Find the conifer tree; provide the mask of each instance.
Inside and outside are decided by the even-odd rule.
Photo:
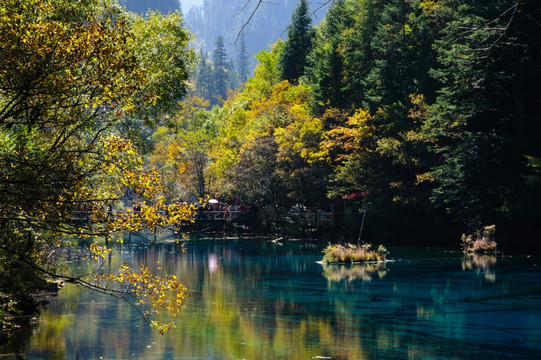
[[[324,112],[326,108],[333,108],[344,109],[348,107],[343,89],[345,85],[345,79],[343,79],[344,65],[344,57],[339,48],[341,45],[341,36],[346,24],[351,16],[342,2],[338,2],[331,7],[321,25],[320,30],[317,34],[317,43],[321,46],[315,46],[310,55],[310,67],[307,71],[307,75],[312,85],[313,97],[311,106],[314,112],[319,115]]]
[[[279,60],[280,75],[283,80],[288,80],[292,83],[297,83],[299,78],[304,75],[307,64],[308,55],[312,48],[314,36],[314,32],[311,26],[311,19],[307,0],[301,0],[298,6],[292,14],[292,22],[288,30],[288,37],[284,44]]]
[[[240,82],[243,83],[248,79],[249,71],[249,63],[248,52],[245,40],[245,32],[241,32],[239,40],[239,48],[238,61],[237,68]]]
[[[220,99],[225,99],[227,95],[228,85],[228,66],[227,55],[224,42],[224,38],[220,36],[216,39],[215,46],[213,52],[214,74],[213,72],[214,91],[213,98],[209,100],[211,100],[213,104],[217,104]]]
[[[196,74],[196,84],[195,93],[200,97],[209,100],[211,99],[213,93],[212,78],[212,69],[206,53],[201,50],[200,53],[200,62]]]

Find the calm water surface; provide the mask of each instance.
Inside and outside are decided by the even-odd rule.
[[[322,243],[285,242],[282,246],[260,240],[190,240],[186,242],[186,253],[179,252],[174,245],[157,246],[121,245],[104,267],[113,269],[124,261],[135,267],[145,264],[153,267],[159,260],[165,272],[177,275],[189,289],[191,294],[175,328],[162,337],[147,326],[133,308],[114,298],[99,296],[68,286],[45,308],[21,358],[32,359],[312,359],[316,358],[347,359],[479,359],[489,358],[532,359],[541,357],[541,259],[532,257],[464,258],[461,253],[406,249],[391,249],[392,262],[359,266],[323,266],[315,262],[321,258]],[[74,262],[69,265],[82,274],[96,264]]]

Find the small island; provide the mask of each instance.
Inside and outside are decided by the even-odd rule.
[[[325,264],[342,263],[353,263],[376,262],[385,261],[388,251],[383,245],[379,245],[377,250],[373,249],[372,243],[365,243],[361,245],[357,245],[349,243],[345,245],[337,244],[330,244],[323,250],[324,256],[321,262]]]
[[[480,231],[473,235],[462,235],[461,243],[463,250],[465,254],[497,254],[497,244],[495,240],[495,236],[496,226],[491,224],[490,226],[486,226]]]

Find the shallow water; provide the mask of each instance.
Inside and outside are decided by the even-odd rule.
[[[184,254],[173,246],[120,246],[104,267],[113,269],[124,261],[135,267],[145,264],[152,267],[159,260],[165,272],[177,275],[189,289],[190,295],[174,329],[162,337],[147,326],[136,311],[121,300],[93,294],[68,286],[43,310],[33,334],[20,355],[27,359],[311,359],[318,357],[336,359],[477,359],[485,358],[534,359],[541,353],[541,259],[532,257],[464,258],[461,253],[402,248],[390,249],[390,263],[353,266],[323,266],[315,262],[321,259],[322,244],[284,241],[283,246],[260,240],[187,240]],[[74,262],[69,265],[82,274],[94,264]]]

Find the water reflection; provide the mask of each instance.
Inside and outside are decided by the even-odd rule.
[[[384,262],[380,262],[376,263],[371,263],[355,264],[351,265],[323,264],[323,275],[329,282],[338,282],[343,281],[352,282],[357,280],[368,281],[372,281],[374,276],[381,279],[387,275],[387,269]]]
[[[496,278],[495,267],[497,260],[496,256],[486,255],[482,255],[474,254],[465,256],[462,260],[462,268],[464,271],[469,270],[475,270],[479,274],[483,276],[487,281],[491,282],[495,282]]]
[[[336,359],[416,359],[489,358],[534,358],[541,350],[541,275],[538,269],[521,263],[507,264],[490,283],[480,280],[474,272],[461,270],[461,258],[450,258],[445,254],[437,261],[408,256],[409,261],[349,266],[322,266],[315,262],[320,259],[322,246],[305,246],[300,243],[284,242],[283,246],[251,240],[186,241],[184,254],[173,245],[151,246],[118,246],[116,252],[103,266],[112,270],[126,260],[135,268],[143,264],[151,266],[159,261],[163,272],[178,275],[191,294],[177,322],[177,328],[162,336],[147,327],[135,311],[118,299],[90,294],[68,285],[45,310],[23,355],[28,359],[136,359],[310,359],[318,356]],[[75,262],[71,266],[76,273],[88,271],[91,264]]]

